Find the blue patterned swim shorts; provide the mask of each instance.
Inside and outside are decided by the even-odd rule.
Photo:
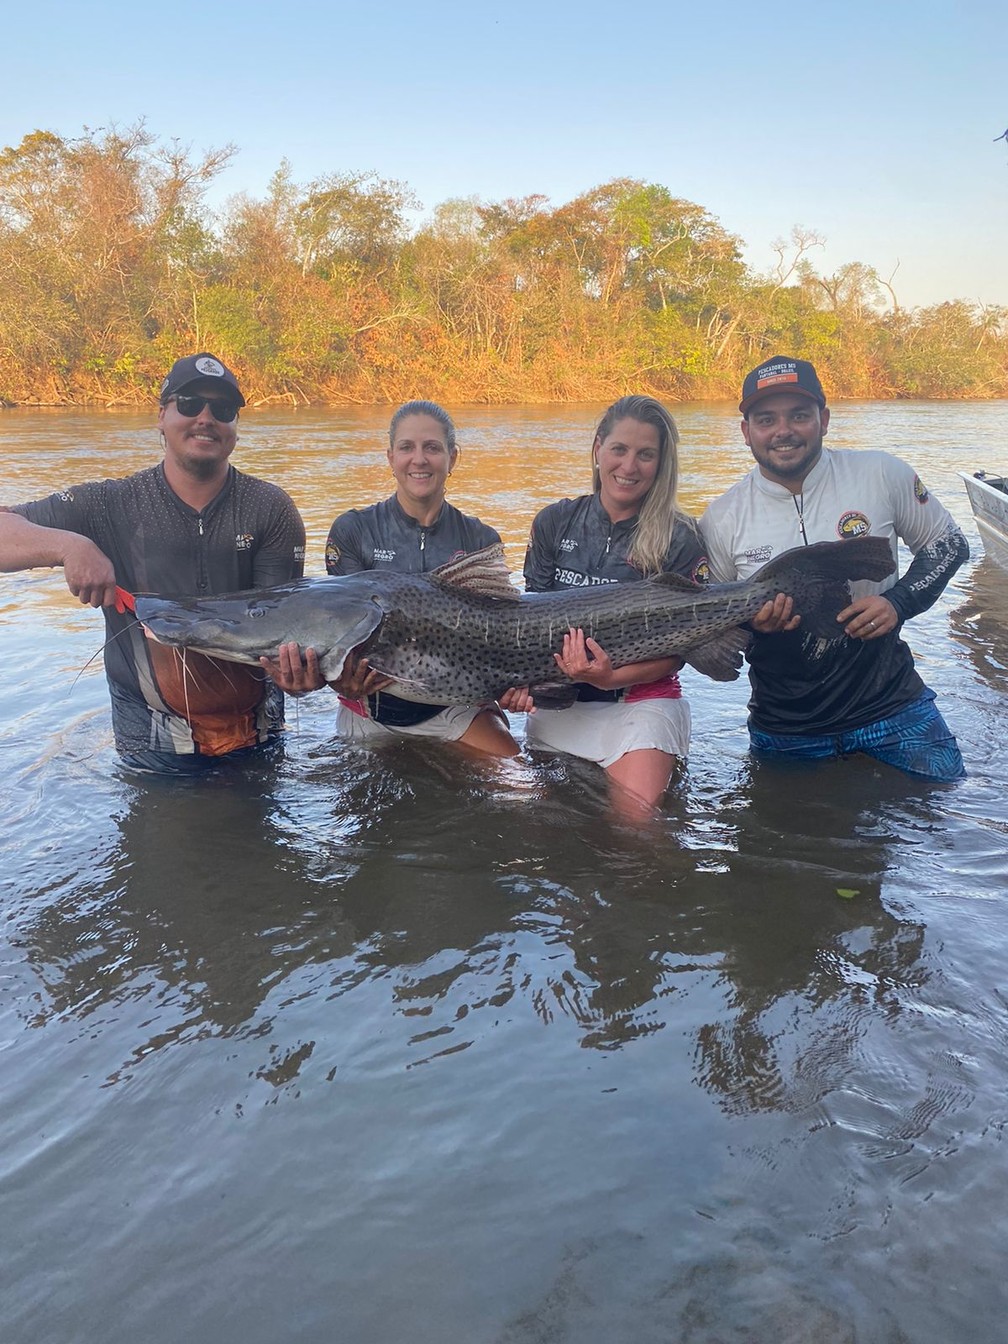
[[[794,759],[828,759],[856,753],[864,753],[912,775],[943,781],[959,779],[966,774],[957,742],[934,703],[935,692],[928,690],[919,698],[894,715],[841,734],[829,735],[767,734],[749,726],[751,749],[758,756]]]

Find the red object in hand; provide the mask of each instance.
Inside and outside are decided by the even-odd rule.
[[[135,600],[132,594],[118,586],[115,586],[115,608],[117,612],[122,613],[127,611],[135,615]]]

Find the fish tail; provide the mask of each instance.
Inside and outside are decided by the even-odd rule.
[[[772,582],[778,575],[794,569],[824,579],[881,581],[893,572],[895,566],[888,540],[882,537],[864,536],[836,542],[821,542],[788,551],[776,557],[751,577]]]
[[[836,617],[851,601],[849,582],[859,580],[880,582],[895,571],[895,562],[888,542],[884,537],[864,536],[837,542],[822,542],[787,552],[771,561],[752,577],[793,596],[804,630],[818,638],[835,639],[839,637]]]

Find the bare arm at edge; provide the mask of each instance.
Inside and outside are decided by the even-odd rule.
[[[82,604],[97,607],[114,605],[116,579],[112,562],[92,541],[78,533],[31,523],[20,515],[0,507],[0,572],[12,572],[41,567],[62,567],[68,589]]]

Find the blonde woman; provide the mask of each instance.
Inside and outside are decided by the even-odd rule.
[[[699,583],[706,579],[706,558],[696,525],[677,508],[678,432],[670,413],[655,398],[628,395],[609,407],[595,431],[591,451],[593,493],[547,505],[534,519],[524,567],[527,592],[544,592],[604,583],[633,582],[661,572],[674,572]],[[598,763],[608,773],[615,807],[622,815],[650,814],[667,789],[676,761],[687,757],[691,726],[689,704],[682,697],[678,676],[683,660],[671,657],[614,669],[604,649],[580,630],[571,629],[556,660],[560,669],[579,684],[578,702],[567,711],[542,710],[529,717],[526,736],[530,746],[557,750]]]

